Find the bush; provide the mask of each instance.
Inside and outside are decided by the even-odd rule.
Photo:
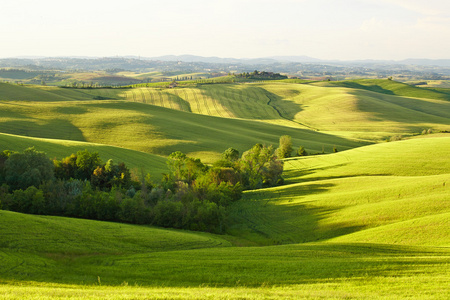
[[[281,135],[279,142],[279,148],[277,148],[276,153],[279,159],[280,158],[287,158],[291,157],[292,149],[293,151],[292,144],[292,140],[290,136],[286,135],[282,136]]]
[[[306,150],[303,146],[300,146],[298,150],[297,151],[297,156],[307,156],[308,154]]]

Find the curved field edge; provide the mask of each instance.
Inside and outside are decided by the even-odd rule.
[[[153,179],[158,180],[162,178],[162,174],[167,172],[166,158],[151,154],[133,150],[100,144],[54,139],[36,138],[0,133],[0,151],[7,150],[11,150],[20,152],[30,147],[34,146],[36,150],[45,152],[50,159],[54,158],[59,159],[66,157],[81,150],[87,150],[93,152],[98,152],[104,163],[109,159],[113,159],[114,163],[124,162],[128,168],[139,176],[143,173],[150,173]]]
[[[44,254],[51,258],[60,259],[80,256],[140,253],[151,253],[161,251],[170,251],[184,249],[192,249],[206,247],[217,247],[232,246],[229,242],[217,236],[211,234],[133,225],[119,223],[96,221],[81,219],[50,216],[30,215],[0,210],[0,234],[2,238],[0,245],[1,250],[11,252],[23,252]]]
[[[450,242],[448,228],[450,228],[450,212],[417,218],[369,229],[363,231],[350,234],[329,240],[330,242],[343,243],[348,243],[355,242],[362,243],[399,244],[412,244],[428,246],[433,246],[438,245],[441,247],[450,247]]]

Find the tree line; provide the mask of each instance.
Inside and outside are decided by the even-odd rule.
[[[260,71],[256,70],[252,72],[251,73],[247,72],[236,74],[234,75],[238,78],[254,79],[259,80],[276,80],[287,79],[288,77],[279,73]]]
[[[111,158],[104,163],[97,152],[79,151],[61,159],[49,159],[45,153],[37,150],[33,147],[20,152],[6,150],[0,153],[0,208],[24,213],[52,215],[141,224],[223,233],[226,226],[227,208],[234,202],[240,199],[243,190],[277,185],[282,183],[283,164],[275,155],[273,147],[257,144],[241,155],[235,148],[228,148],[222,155],[222,159],[211,166],[205,165],[198,159],[194,159],[179,151],[173,153],[167,158],[168,173],[163,175],[163,179],[157,183],[152,181],[149,174],[139,176],[132,174],[124,163],[115,163]]]

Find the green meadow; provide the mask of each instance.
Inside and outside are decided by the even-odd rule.
[[[41,101],[11,101],[5,100],[0,102],[0,124],[2,132],[16,135],[104,144],[165,156],[180,149],[193,156],[197,156],[207,161],[214,161],[226,148],[233,147],[242,152],[259,143],[277,145],[280,135],[291,135],[296,148],[301,145],[315,152],[332,152],[333,147],[343,150],[353,148],[367,143],[309,130],[279,125],[253,120],[217,117],[190,113],[158,106],[119,100],[81,100],[45,102]]]
[[[123,161],[132,169],[149,171],[155,179],[166,172],[165,157],[177,149],[211,163],[229,146],[242,152],[256,143],[277,145],[280,135],[290,135],[295,149],[303,145],[311,155],[284,159],[285,185],[245,192],[243,198],[232,205],[227,217],[225,234],[220,235],[126,224],[49,216],[29,215],[0,210],[0,294],[2,299],[350,299],[448,299],[450,295],[450,137],[448,133],[419,134],[426,128],[436,132],[450,130],[450,94],[447,89],[419,88],[388,80],[359,80],[336,82],[308,82],[287,80],[278,82],[266,82],[193,85],[171,89],[151,87],[115,89],[76,89],[0,84],[0,150],[8,149],[20,151],[31,146],[46,152],[49,157],[63,158],[79,150],[97,151],[104,160]],[[401,141],[384,142],[393,135],[412,137]]]
[[[279,82],[203,85],[192,87],[169,89],[159,89],[143,87],[124,92],[121,96],[131,101],[136,101],[201,114],[231,118],[252,119],[299,128],[306,128],[323,131],[330,131],[336,134],[357,138],[376,139],[382,137],[401,133],[409,135],[420,132],[425,128],[433,128],[437,130],[448,130],[450,92],[446,90],[424,89],[388,80],[360,80],[336,82],[313,82],[297,84],[288,80]]]
[[[368,146],[329,155],[289,159],[285,161],[285,175],[289,184],[274,188],[247,192],[244,197],[248,201],[241,201],[234,206],[233,226],[230,230],[233,234],[260,244],[272,244],[310,242],[321,240],[376,242],[392,244],[449,246],[450,180],[448,150],[450,146],[450,137],[401,141]],[[384,227],[390,234],[383,234]]]
[[[30,147],[35,147],[37,150],[45,152],[50,159],[61,159],[70,155],[86,149],[91,152],[98,152],[104,163],[111,158],[115,163],[124,162],[135,174],[139,176],[143,173],[150,173],[154,179],[159,180],[162,174],[168,172],[167,169],[166,159],[160,156],[129,149],[99,144],[66,140],[27,137],[0,133],[0,151],[7,150],[22,151]]]

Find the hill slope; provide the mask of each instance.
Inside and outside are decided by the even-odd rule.
[[[410,97],[450,101],[450,90],[441,89],[426,88],[422,88],[413,86],[403,83],[391,80],[363,79],[357,80],[332,82],[333,85],[344,87],[360,89],[391,95],[403,96]]]
[[[372,139],[378,139],[400,133],[418,133],[427,128],[433,128],[437,130],[450,130],[450,93],[414,87],[405,84],[387,80],[361,80],[357,81],[303,83],[299,84],[284,82],[269,82],[261,83],[201,85],[196,87],[184,87],[172,89],[163,89],[144,87],[124,91],[121,96],[130,101],[140,102],[201,114],[231,118],[239,118],[252,119],[299,128],[310,128],[323,131],[330,131],[335,134]]]
[[[173,299],[196,299],[203,298],[228,299],[305,298],[372,298],[406,297],[412,293],[419,298],[445,293],[450,291],[445,283],[448,278],[449,249],[367,244],[322,243],[265,247],[229,247],[229,243],[217,236],[179,231],[94,221],[42,216],[36,216],[0,211],[0,263],[0,291],[4,297],[34,299],[51,298],[146,299],[150,298]]]
[[[312,151],[322,151],[331,152],[334,145],[341,150],[357,147],[364,144],[317,132],[270,124],[262,122],[214,117],[195,114],[139,103],[133,103],[117,100],[101,100],[99,101],[42,102],[10,102],[4,101],[0,103],[0,124],[2,132],[19,135],[46,138],[82,141],[112,145],[145,152],[166,155],[178,150],[198,156],[207,158],[212,153],[216,157],[228,148],[233,147],[241,151],[247,150],[256,143],[271,144],[277,145],[280,136],[288,134],[292,136],[294,147],[302,145]]]
[[[230,229],[230,233],[264,244],[307,242],[337,238],[341,242],[384,242],[406,244],[420,244],[446,246],[450,245],[448,223],[444,217],[450,212],[450,160],[448,156],[450,138],[430,138],[367,146],[335,154],[286,160],[285,166],[288,185],[280,187],[246,193],[244,199],[234,205],[233,224],[240,224]],[[396,231],[396,238],[390,239],[392,231]]]
[[[36,138],[19,136],[0,133],[0,151],[7,150],[20,151],[33,146],[39,151],[45,152],[50,159],[56,158],[60,159],[78,151],[87,149],[92,152],[98,152],[104,163],[109,159],[113,159],[116,163],[123,162],[127,165],[130,170],[135,170],[138,176],[142,170],[146,174],[147,172],[151,174],[153,179],[158,180],[162,177],[162,173],[167,173],[167,168],[166,159],[162,157],[129,149],[105,145],[82,142],[63,140]]]

